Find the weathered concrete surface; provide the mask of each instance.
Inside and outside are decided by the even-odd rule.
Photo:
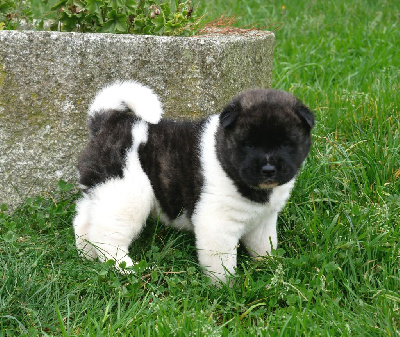
[[[135,79],[150,86],[161,96],[167,116],[181,117],[206,115],[217,112],[232,96],[247,88],[270,86],[274,35],[269,32],[247,32],[241,35],[213,35],[188,38],[122,35],[19,31],[0,31],[0,202],[13,207],[30,195],[38,194],[41,190],[54,189],[59,178],[75,183],[76,156],[86,141],[86,110],[96,91],[106,84],[118,79]]]

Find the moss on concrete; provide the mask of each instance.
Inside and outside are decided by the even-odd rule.
[[[7,73],[6,72],[4,69],[4,67],[0,62],[0,88],[2,87]]]
[[[4,69],[4,67],[1,62],[0,65],[0,117],[2,117],[5,113],[5,102],[6,96],[1,94],[7,73]]]

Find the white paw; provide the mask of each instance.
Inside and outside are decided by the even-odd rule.
[[[122,274],[131,274],[136,272],[131,268],[135,265],[135,264],[129,256],[125,256],[124,258],[119,260],[120,261],[115,261],[115,267],[118,272]]]

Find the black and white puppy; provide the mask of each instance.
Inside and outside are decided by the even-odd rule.
[[[163,222],[179,229],[189,229],[195,233],[199,262],[214,280],[226,281],[226,275],[234,273],[239,240],[245,245],[252,256],[264,256],[277,246],[277,234],[276,227],[278,214],[284,206],[292,189],[298,172],[310,149],[314,117],[310,110],[291,94],[277,90],[252,90],[241,93],[228,103],[221,113],[196,122],[161,119],[163,112],[160,100],[152,90],[136,82],[116,82],[100,91],[91,105],[88,112],[89,142],[79,157],[78,168],[84,197],[78,202],[74,225],[77,248],[86,258],[104,260],[113,259],[119,264],[124,261],[128,267],[134,264],[128,254],[128,247],[142,230],[149,215],[160,216]]]

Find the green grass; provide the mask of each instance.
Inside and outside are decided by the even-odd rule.
[[[206,1],[199,7],[213,19],[225,13],[237,16],[237,26],[268,27],[274,31],[277,39],[272,86],[295,93],[315,111],[317,119],[313,148],[290,200],[279,219],[280,246],[273,256],[255,263],[241,249],[238,272],[232,288],[215,288],[201,273],[197,264],[193,235],[168,229],[149,220],[149,228],[132,248],[132,256],[141,262],[135,275],[120,276],[110,265],[83,261],[77,256],[71,224],[76,196],[64,185],[52,195],[43,195],[28,201],[13,214],[0,213],[0,336],[16,335],[160,336],[395,336],[400,334],[400,123],[399,105],[400,61],[398,50],[400,38],[400,3],[395,1],[234,1]]]

